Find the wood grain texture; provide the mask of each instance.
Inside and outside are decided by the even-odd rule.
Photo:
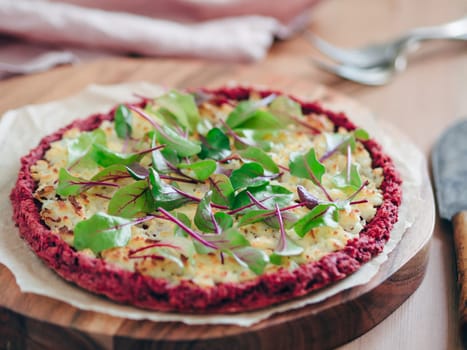
[[[0,114],[11,108],[63,98],[76,93],[91,83],[108,84],[126,81],[146,80],[175,87],[218,86],[233,80],[264,85],[304,95],[320,83],[352,97],[370,108],[377,118],[387,121],[402,130],[428,155],[433,142],[444,129],[457,119],[467,115],[467,51],[463,45],[446,43],[431,44],[411,56],[408,70],[399,76],[389,85],[378,88],[369,88],[344,81],[319,71],[310,65],[309,55],[321,56],[303,38],[299,37],[292,40],[275,44],[266,60],[251,65],[179,59],[118,59],[97,61],[91,64],[60,67],[49,72],[0,81]],[[457,295],[455,281],[455,264],[450,224],[437,219],[433,239],[430,246],[420,250],[421,254],[429,249],[430,259],[423,282],[411,297],[382,322],[364,335],[338,349],[343,350],[379,349],[460,349]],[[416,25],[433,25],[458,17],[467,11],[466,0],[412,0],[350,0],[346,1],[323,1],[315,11],[310,28],[318,34],[336,44],[349,47],[394,36]],[[133,345],[135,340],[127,334],[142,334],[153,331],[159,336],[166,336],[181,325],[164,324],[155,326],[150,323],[127,321],[89,312],[81,312],[65,304],[46,298],[23,294],[18,298],[19,291],[10,272],[0,266],[0,286],[9,286],[0,292],[0,305],[14,305],[6,310],[10,320],[2,323],[5,308],[0,313],[0,349],[13,347],[5,344],[3,334],[37,334],[44,330],[53,338],[62,336],[55,328],[41,328],[29,319],[53,319],[55,323],[41,322],[42,327],[53,326],[65,327],[79,338],[85,333],[85,339],[98,349],[123,348]],[[259,336],[245,335],[246,341],[254,345],[284,344],[284,336],[292,347],[306,348],[310,340],[302,333],[312,332],[300,323],[297,327],[286,326],[285,335]],[[385,283],[393,283],[393,293],[404,289],[406,278],[412,289],[419,282],[416,277],[412,279],[404,266]],[[201,349],[203,344],[194,338],[210,327],[191,333],[191,340],[180,349]],[[85,331],[82,327],[96,329],[105,328],[107,333],[120,334],[115,337]],[[414,261],[421,274],[426,264],[426,257],[421,256]],[[29,342],[27,348],[42,349],[40,345]],[[350,318],[347,327],[353,329],[356,319]],[[149,350],[152,342],[140,340]],[[393,259],[397,262],[402,258],[397,251]],[[31,307],[37,303],[41,305],[41,312]],[[351,307],[351,311],[362,309],[358,304]],[[21,348],[26,348],[26,343],[18,343]],[[31,317],[23,316],[31,310]],[[164,344],[166,348],[173,349],[170,344]]]
[[[454,236],[454,244],[456,253],[457,271],[457,277],[459,292],[459,307],[460,331],[463,336],[464,343],[467,347],[467,211],[458,212],[453,218]]]

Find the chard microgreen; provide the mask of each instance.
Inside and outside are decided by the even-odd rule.
[[[125,166],[120,164],[116,164],[105,168],[92,177],[92,181],[117,181],[121,179],[129,178],[130,176]]]
[[[73,245],[77,250],[90,249],[96,254],[102,251],[110,248],[126,246],[131,237],[131,226],[132,222],[130,220],[120,217],[108,215],[104,213],[96,213],[90,218],[77,223],[74,230],[74,240]]]
[[[230,181],[234,189],[237,190],[243,188],[252,188],[262,186],[269,183],[269,179],[264,173],[264,168],[259,163],[253,162],[244,164],[239,168],[233,171],[230,177]]]
[[[302,186],[298,184],[297,189],[297,193],[301,203],[305,203],[304,204],[308,209],[312,209],[317,206],[320,202],[320,200],[309,192]]]
[[[73,195],[71,196],[77,195],[82,192],[88,187],[84,184],[86,180],[72,175],[65,169],[62,167],[59,171],[58,184],[56,189],[56,193],[61,196],[68,196]]]
[[[269,155],[261,149],[257,147],[247,147],[247,148],[238,152],[240,156],[246,159],[252,160],[262,165],[264,169],[269,171],[273,173],[279,173],[279,169],[277,165]]]
[[[169,210],[172,210],[181,206],[190,201],[190,199],[178,192],[174,187],[169,185],[162,181],[158,173],[154,169],[150,168],[149,170],[149,174],[150,192],[154,201],[154,208],[159,210],[162,208]]]
[[[334,133],[324,133],[326,141],[327,146],[326,151],[320,159],[321,162],[329,158],[335,153],[339,151],[345,152],[347,150],[347,146],[350,145],[352,152],[355,148],[356,144],[356,140],[365,141],[369,139],[369,134],[363,129],[357,129],[353,131],[346,134]]]
[[[332,199],[327,191],[322,184],[322,176],[325,174],[326,170],[325,166],[316,158],[315,150],[312,148],[304,155],[300,153],[292,153],[290,159],[289,165],[290,173],[295,176],[311,180],[312,182],[320,188],[330,202]]]
[[[338,212],[334,203],[321,203],[316,206],[305,215],[296,222],[294,226],[294,230],[300,237],[304,237],[310,230],[314,228],[323,226],[336,227],[338,224]]]
[[[76,139],[66,140],[67,151],[68,155],[68,166],[71,168],[83,158],[88,155],[91,149],[94,144],[102,145],[106,145],[106,136],[104,131],[100,129],[96,129],[90,132],[82,132]]]
[[[269,106],[269,110],[272,114],[285,121],[286,123],[290,123],[293,119],[293,117],[300,118],[298,117],[303,117],[302,109],[300,104],[294,101],[286,96],[282,95],[277,97],[273,100]]]
[[[192,229],[183,222],[163,208],[161,207],[160,206],[159,211],[164,215],[163,219],[164,218],[176,224],[177,225],[184,231],[193,238],[195,239],[195,242],[199,242],[200,243],[206,247],[213,249],[217,249],[216,245],[208,241],[203,237],[206,235],[200,235],[202,234],[198,233]]]
[[[156,241],[155,243],[151,243],[138,249],[130,250],[128,257],[131,259],[144,259],[148,258],[153,259],[166,259],[176,264],[181,271],[183,271],[185,267],[182,256],[186,257],[189,261],[193,261],[195,250],[192,242],[183,237],[167,237],[162,241]]]
[[[280,129],[283,125],[278,118],[277,118],[272,114],[259,108],[267,106],[275,97],[275,95],[271,95],[261,100],[257,101],[248,100],[239,102],[233,111],[228,116],[225,123],[232,129],[248,129],[271,130],[275,130]]]
[[[216,204],[226,206],[230,208],[235,198],[235,192],[231,183],[228,177],[222,174],[213,174],[209,179],[210,185],[210,189],[212,193],[212,202]]]
[[[226,134],[222,130],[218,128],[212,128],[208,132],[201,145],[202,149],[198,156],[202,159],[209,158],[213,159],[218,160],[222,159],[230,155],[231,151],[230,145],[230,141]]]
[[[145,153],[136,153],[126,154],[118,152],[113,151],[106,147],[102,145],[98,144],[93,144],[89,153],[92,159],[99,165],[106,167],[117,164],[128,165],[132,163],[139,162],[143,157]]]
[[[138,180],[142,180],[146,179],[149,175],[149,173],[148,169],[142,166],[141,164],[137,163],[131,163],[131,164],[125,167],[128,172],[132,177],[133,179]]]
[[[201,151],[201,147],[199,142],[190,140],[185,137],[180,135],[173,129],[165,125],[160,127],[156,134],[158,140],[160,144],[164,144],[168,148],[173,150],[181,157],[189,157],[197,154]]]
[[[148,185],[147,181],[143,180],[141,181],[137,181],[121,188],[114,193],[108,205],[108,214],[128,218],[134,217],[141,213],[151,213],[154,209],[154,203]]]
[[[159,111],[163,114],[169,113],[176,121],[181,126],[190,131],[194,131],[200,119],[197,106],[193,95],[172,90],[167,93],[156,98],[155,99],[156,105],[160,107]]]
[[[65,168],[61,168],[59,172],[58,183],[56,190],[56,193],[61,196],[74,196],[94,186],[118,187],[118,184],[103,181],[91,180],[87,180],[71,175]]]
[[[167,148],[171,149],[177,153],[181,157],[188,157],[197,154],[201,151],[201,147],[197,141],[193,141],[178,133],[173,129],[166,125],[161,126],[149,115],[145,111],[138,107],[133,106],[129,106],[129,108],[137,113],[151,124],[155,128],[156,132],[156,137],[159,143]]]
[[[263,251],[259,249],[249,246],[239,248],[235,249],[225,252],[228,254],[232,255],[239,264],[244,267],[248,268],[252,271],[257,275],[261,275],[263,273],[266,266],[269,262],[269,258],[267,254]]]
[[[279,226],[280,234],[280,238],[277,246],[274,253],[280,256],[290,256],[299,255],[305,250],[300,246],[294,242],[287,236],[282,215],[278,205],[276,203],[275,210],[275,215],[277,219]]]
[[[249,188],[248,190],[244,190],[238,193],[236,196],[233,204],[231,213],[238,213],[251,207],[255,205],[255,203],[251,203],[251,199],[248,194],[248,192],[252,194],[255,197],[256,201],[260,202],[263,206],[269,209],[273,209],[276,203],[281,207],[283,207],[290,203],[293,199],[293,193],[284,187],[277,185],[266,185],[261,187],[253,188]]]
[[[128,139],[131,137],[132,129],[132,112],[124,105],[119,105],[116,109],[114,113],[114,125],[117,136],[122,139]]]
[[[357,165],[353,164],[349,167],[350,171],[345,170],[337,174],[333,177],[333,181],[336,187],[345,190],[349,190],[354,191],[358,189],[362,185],[362,181],[359,173]]]
[[[220,230],[220,232],[222,232],[228,229],[232,228],[234,222],[232,217],[226,213],[224,212],[219,211],[214,214],[214,218]]]
[[[212,211],[211,202],[211,192],[207,192],[203,198],[199,203],[194,217],[194,222],[198,229],[204,232],[212,232],[219,233],[220,229]]]
[[[217,163],[211,159],[201,160],[196,162],[188,163],[182,163],[178,164],[178,169],[180,169],[182,173],[190,177],[200,181],[204,181],[208,179],[215,171],[217,167]]]

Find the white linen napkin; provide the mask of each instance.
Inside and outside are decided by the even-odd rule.
[[[293,0],[289,1],[269,0],[163,0],[150,2],[141,0],[131,1],[114,0],[116,1],[71,0],[67,3],[43,0],[0,0],[0,32],[32,42],[65,46],[68,50],[73,47],[84,47],[95,50],[109,50],[116,53],[131,53],[150,56],[183,56],[242,61],[255,61],[264,57],[275,37],[285,38],[304,25],[309,18],[308,8],[318,0]],[[41,61],[40,56],[34,57],[37,69],[43,69],[55,63],[64,63],[63,52],[52,54],[48,51],[47,59]],[[5,55],[0,45],[0,63]],[[7,66],[0,64],[0,71],[6,71]],[[16,64],[10,60],[6,63]],[[10,55],[13,48],[9,47]]]

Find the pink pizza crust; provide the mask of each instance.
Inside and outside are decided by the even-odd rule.
[[[344,249],[329,254],[317,261],[305,264],[292,271],[282,268],[276,272],[263,274],[252,280],[239,283],[219,283],[212,287],[201,287],[189,281],[183,281],[177,285],[170,285],[166,280],[124,270],[99,258],[93,258],[81,253],[66,243],[43,223],[40,216],[40,205],[32,196],[37,185],[31,176],[30,167],[38,160],[42,158],[52,142],[61,139],[66,130],[76,127],[82,130],[94,130],[105,120],[112,120],[113,110],[106,114],[96,114],[85,119],[76,121],[41,140],[40,144],[21,159],[21,166],[16,185],[10,195],[14,213],[13,218],[17,225],[21,236],[44,262],[66,280],[70,281],[87,290],[107,297],[118,302],[153,310],[192,313],[231,313],[258,309],[302,296],[345,278],[382,251],[390,236],[391,230],[398,217],[398,208],[401,203],[401,180],[390,157],[384,154],[379,144],[372,139],[363,143],[373,159],[373,167],[383,168],[384,179],[381,186],[383,193],[383,203],[377,210],[375,217],[368,223],[357,238],[349,241]],[[341,126],[349,130],[355,129],[355,125],[342,113],[336,113],[322,108],[318,102],[309,103],[294,99],[301,104],[305,114],[312,112],[327,115],[336,126]],[[220,103],[228,99],[240,100],[248,98],[253,89],[243,87],[202,90],[215,96],[214,103]],[[264,90],[258,92],[264,97],[273,92]],[[143,107],[148,101],[144,100],[138,104]]]

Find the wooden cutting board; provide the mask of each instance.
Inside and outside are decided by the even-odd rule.
[[[422,195],[423,213],[407,231],[397,248],[393,251],[376,276],[366,285],[355,287],[317,304],[276,315],[249,328],[227,325],[189,326],[182,323],[166,322],[135,321],[77,309],[65,303],[41,296],[20,292],[10,271],[0,264],[0,348],[17,349],[29,348],[52,349],[97,349],[104,348],[125,349],[144,348],[155,349],[318,349],[338,346],[362,334],[383,320],[414,292],[423,279],[428,259],[428,250],[434,222],[434,202],[428,174],[423,168]],[[23,78],[14,79],[0,85],[0,94],[4,97],[0,103],[0,112],[29,103],[42,102],[64,97],[80,90],[91,82],[112,83],[134,80],[146,80],[177,87],[218,86],[235,77],[239,81],[266,85],[302,95],[319,96],[331,102],[337,101],[343,105],[349,104],[350,109],[356,108],[354,102],[340,96],[334,92],[309,82],[309,77],[295,74],[292,67],[289,75],[274,74],[271,67],[252,68],[239,65],[213,64],[196,61],[142,60],[121,59],[103,61],[76,67],[66,67],[45,73]]]

